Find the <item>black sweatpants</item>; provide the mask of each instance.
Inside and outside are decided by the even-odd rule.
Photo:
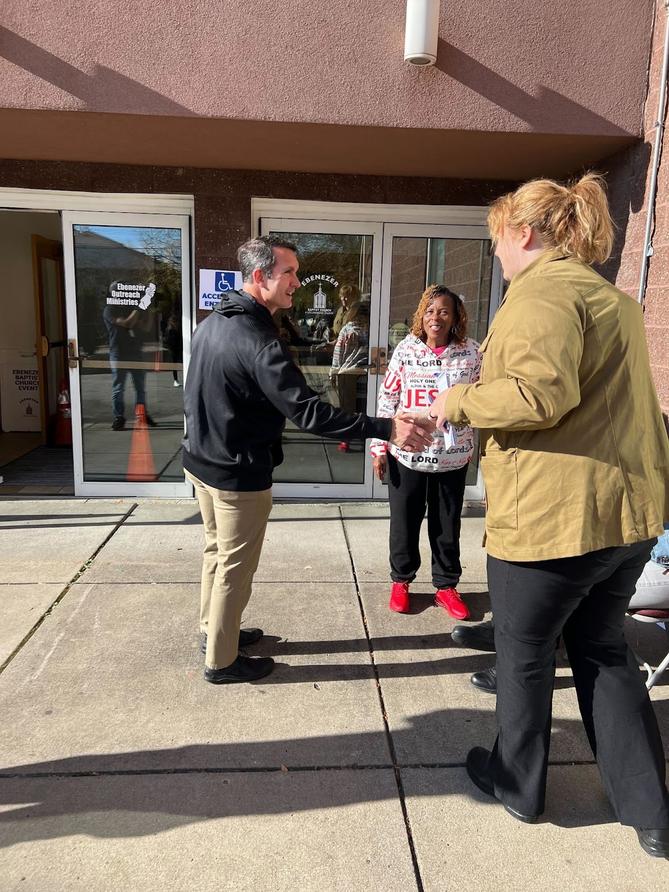
[[[572,670],[581,716],[608,795],[620,823],[637,827],[654,828],[669,827],[669,798],[665,785],[665,757],[655,714],[641,673],[627,645],[623,629],[625,612],[655,540],[628,546],[609,548],[570,558],[532,562],[508,562],[488,556],[488,579],[494,617],[497,658],[497,739],[490,758],[489,770],[497,798],[526,815],[538,815],[543,812],[549,751],[557,638],[563,637]]]
[[[428,533],[432,555],[432,582],[436,589],[456,586],[461,576],[460,551],[459,541],[467,465],[455,470],[436,473],[422,472],[409,469],[388,453],[388,478],[390,513],[390,556],[391,580],[399,582],[412,582],[420,566],[419,538],[421,525],[427,509],[428,521]]]

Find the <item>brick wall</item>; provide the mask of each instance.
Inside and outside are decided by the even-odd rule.
[[[193,194],[195,198],[194,236],[196,268],[236,268],[236,247],[251,235],[251,197],[352,202],[375,202],[393,204],[487,205],[496,197],[515,187],[515,183],[501,181],[295,173],[120,165],[65,162],[0,160],[0,187],[108,192]],[[424,279],[403,285],[407,292],[405,315],[411,317],[424,286]]]
[[[649,70],[648,90],[643,116],[644,142],[609,159],[600,166],[607,176],[612,211],[618,227],[617,241],[613,259],[604,267],[604,273],[622,289],[637,298],[640,281],[645,229],[648,211],[648,194],[656,129],[667,11],[663,0],[657,0],[655,22]],[[658,179],[653,236],[653,254],[649,261],[647,285],[645,295],[645,324],[653,374],[663,411],[669,414],[669,147],[665,131]]]

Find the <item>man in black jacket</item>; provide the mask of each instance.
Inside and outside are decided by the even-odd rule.
[[[241,615],[249,599],[271,505],[272,470],[282,461],[281,437],[286,417],[305,431],[343,441],[373,437],[395,442],[402,448],[420,451],[431,441],[430,421],[404,414],[390,420],[345,412],[323,401],[311,390],[294,362],[272,318],[276,312],[291,308],[293,292],[300,286],[295,244],[272,236],[249,240],[239,248],[238,257],[245,290],[230,292],[194,333],[191,358],[184,393],[186,424],[183,461],[187,477],[195,487],[206,532],[202,574],[200,625],[206,657],[204,679],[215,684],[254,681],[273,671],[272,658],[250,658],[239,653],[239,648],[256,642],[264,635],[261,629],[240,630]]]

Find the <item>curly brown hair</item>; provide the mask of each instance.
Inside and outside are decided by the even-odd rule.
[[[413,317],[411,331],[415,336],[424,341],[426,337],[423,326],[423,317],[429,306],[437,297],[448,296],[452,299],[456,321],[449,333],[448,343],[455,342],[462,343],[466,340],[467,332],[468,318],[464,302],[460,296],[444,285],[429,285],[423,293]]]

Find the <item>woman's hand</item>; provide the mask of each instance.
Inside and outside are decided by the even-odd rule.
[[[448,420],[445,415],[445,410],[444,409],[447,397],[450,389],[447,389],[440,392],[428,409],[428,417],[435,426],[437,430],[443,430],[444,423]]]
[[[375,474],[380,481],[383,482],[387,468],[387,458],[385,454],[381,455],[375,456],[373,460],[373,469]]]

